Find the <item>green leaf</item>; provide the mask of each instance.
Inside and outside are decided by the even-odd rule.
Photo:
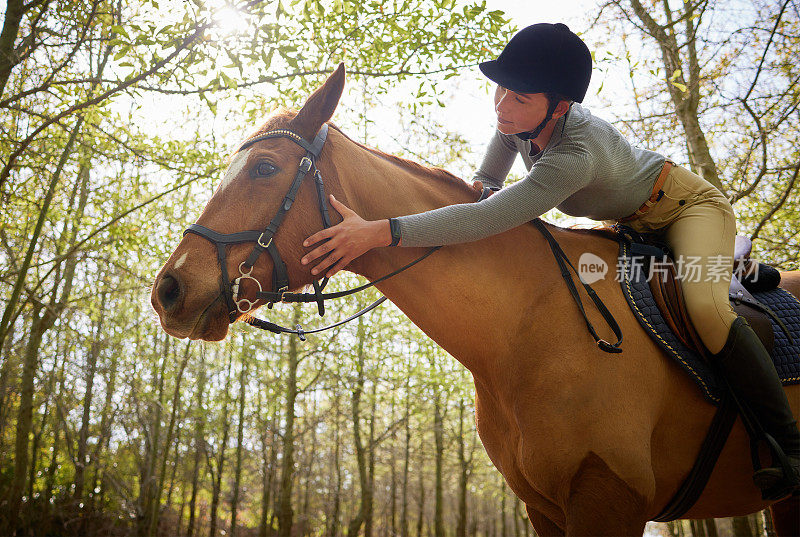
[[[235,79],[232,78],[223,72],[220,72],[220,75],[224,81],[225,85],[229,88],[231,89],[235,89],[239,86]]]
[[[127,38],[130,39],[130,37],[126,30],[123,26],[119,25],[112,25],[111,28],[112,33],[123,35]]]
[[[685,93],[687,92],[687,88],[688,87],[683,84],[674,81],[670,81],[671,84],[682,92]]]

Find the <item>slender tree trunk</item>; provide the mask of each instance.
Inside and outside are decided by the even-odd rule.
[[[369,491],[368,502],[365,507],[364,528],[364,537],[372,537],[373,533],[374,511],[374,494],[375,488],[374,484],[375,470],[375,455],[376,451],[375,432],[375,425],[377,409],[377,382],[372,381],[370,421],[368,449],[368,489]]]
[[[268,533],[270,510],[270,501],[277,459],[277,451],[276,447],[277,441],[276,429],[278,421],[277,415],[269,420],[266,430],[262,433],[262,456],[263,460],[262,467],[263,469],[261,511],[261,516],[259,526],[258,537],[268,537]],[[267,430],[271,430],[269,444],[267,441]]]
[[[32,425],[34,378],[38,363],[39,348],[48,323],[47,314],[42,312],[43,305],[36,305],[33,309],[33,321],[23,360],[19,408],[16,426],[14,468],[14,472],[8,498],[8,516],[5,534],[12,534],[16,531],[19,524],[19,516],[28,473],[29,443],[29,437]]]
[[[245,394],[247,375],[247,358],[243,351],[240,375],[239,392],[238,425],[237,423],[237,441],[236,462],[234,487],[231,505],[231,537],[235,537],[237,533],[237,514],[240,494],[242,463],[245,399]]]
[[[456,532],[456,537],[466,537],[467,521],[467,489],[469,474],[469,461],[466,456],[465,441],[464,437],[465,433],[463,420],[465,407],[464,398],[459,399],[459,417],[457,441],[459,466],[460,471],[459,475],[458,496],[458,516]]]
[[[356,537],[366,517],[368,508],[371,503],[371,493],[368,476],[367,461],[367,455],[361,435],[361,412],[360,407],[365,381],[364,369],[365,365],[365,355],[364,350],[365,328],[363,317],[359,317],[357,332],[357,379],[351,395],[351,412],[358,473],[361,496],[358,511],[348,524],[347,537]]]
[[[229,356],[224,393],[224,401],[222,419],[223,433],[216,462],[216,474],[212,478],[212,496],[210,512],[210,524],[209,537],[217,537],[218,510],[221,492],[222,480],[224,471],[225,457],[226,450],[230,428],[228,417],[229,394],[233,357],[233,349],[229,348]]]
[[[501,517],[501,537],[508,537],[507,524],[507,513],[506,508],[507,494],[507,490],[505,480],[502,484],[501,507],[500,513]]]
[[[199,485],[199,475],[202,457],[205,452],[204,426],[205,418],[203,405],[204,403],[204,393],[206,380],[205,361],[205,352],[201,352],[201,356],[197,376],[197,396],[195,412],[194,457],[192,474],[191,493],[189,503],[189,517],[187,525],[187,537],[193,537],[195,528],[196,518],[196,508]]]
[[[741,516],[731,518],[734,534],[737,537],[756,537],[751,527],[750,520],[748,516]]]
[[[434,519],[435,537],[445,537],[445,533],[443,519],[443,464],[444,452],[443,421],[444,417],[438,392],[433,395],[434,409],[434,428],[435,450],[435,512]]]
[[[101,335],[103,328],[106,300],[106,293],[102,293],[99,316],[95,324],[89,350],[84,379],[85,385],[81,423],[78,440],[74,482],[73,499],[77,506],[82,500],[84,492],[86,466],[88,462],[88,445],[91,405],[93,397],[94,378],[97,370],[97,361],[101,351]]]
[[[334,395],[334,418],[335,422],[334,427],[334,458],[332,471],[335,473],[335,486],[332,499],[332,506],[328,533],[328,537],[338,537],[338,533],[341,505],[342,483],[342,477],[340,457],[340,397],[338,391]]]
[[[418,513],[416,529],[416,537],[422,537],[424,518],[425,497],[424,474],[423,470],[424,468],[424,435],[420,434],[419,459],[419,463],[418,486],[419,490],[418,507]]]
[[[317,428],[316,424],[317,416],[317,399],[314,398],[309,421],[313,420],[311,427],[311,437],[308,443],[308,457],[305,466],[305,485],[301,513],[302,520],[304,521],[303,530],[304,535],[308,533],[309,528],[307,523],[310,518],[309,508],[311,496],[311,490],[314,479],[314,465],[316,453],[317,441]]]
[[[396,458],[396,449],[395,451],[396,437],[394,428],[391,435],[390,448],[390,512],[388,534],[391,537],[396,537],[397,493]],[[395,397],[393,390],[392,394],[390,412],[390,423],[393,423],[395,419]]]
[[[50,179],[47,191],[41,205],[37,221],[34,227],[22,265],[19,269],[11,295],[6,305],[0,324],[0,348],[2,348],[8,332],[9,325],[13,320],[15,310],[19,307],[19,300],[34,253],[39,243],[40,236],[64,167],[72,154],[75,143],[77,139],[84,120],[81,115],[77,120],[70,133],[55,170]],[[71,282],[68,282],[65,275],[65,286],[71,286]],[[68,295],[61,295],[65,301]],[[75,263],[74,256],[71,261]]]
[[[405,389],[404,398],[405,402],[404,417],[404,456],[402,486],[401,528],[401,537],[409,537],[409,531],[408,520],[409,516],[408,503],[409,470],[410,456],[410,406],[411,396],[409,392],[409,388],[411,372],[407,370],[406,375]]]
[[[707,537],[718,537],[718,532],[715,519],[713,518],[709,518],[704,520],[704,524]]]
[[[296,338],[290,338],[288,345],[287,359],[288,363],[288,371],[286,387],[285,416],[286,427],[284,433],[282,451],[283,455],[278,503],[278,537],[291,537],[294,515],[291,501],[293,488],[294,474],[294,438],[295,404],[298,393],[297,384],[297,371],[299,363],[299,352]],[[293,323],[299,325],[301,314],[299,305],[294,308]]]
[[[151,379],[157,379],[156,397],[154,402],[149,404],[149,424],[150,428],[145,436],[144,443],[145,452],[143,459],[144,463],[141,470],[140,491],[140,497],[138,502],[139,514],[137,533],[143,537],[148,535],[153,522],[158,482],[157,473],[159,447],[161,440],[161,427],[164,398],[165,370],[170,358],[170,337],[164,334],[164,341],[160,363],[154,362],[151,374]]]
[[[190,343],[187,343],[185,347],[184,356],[181,362],[175,380],[175,384],[171,404],[171,411],[166,436],[163,443],[163,454],[158,472],[158,477],[154,492],[153,499],[151,503],[150,522],[148,529],[148,535],[152,537],[156,535],[159,523],[161,508],[161,496],[163,492],[167,472],[166,468],[169,457],[170,446],[172,447],[178,411],[180,407],[180,402],[181,386],[184,372],[189,359],[191,355],[190,350]],[[155,455],[158,456],[159,450],[159,444],[155,444]],[[162,371],[162,375],[166,372]]]

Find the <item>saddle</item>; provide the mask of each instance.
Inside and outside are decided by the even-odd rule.
[[[657,306],[670,329],[687,348],[706,358],[710,356],[690,319],[686,309],[681,281],[671,250],[661,237],[655,234],[638,232],[627,226],[619,224],[612,227],[594,229],[605,235],[612,236],[616,240],[624,239],[630,243],[633,255],[656,256],[659,269],[650,271],[649,286]],[[748,237],[737,236],[735,246],[729,290],[729,299],[735,312],[746,319],[771,355],[774,348],[775,336],[771,319],[789,334],[780,318],[767,306],[754,297],[752,293],[774,289],[780,282],[780,273],[774,268],[750,258],[752,243]]]

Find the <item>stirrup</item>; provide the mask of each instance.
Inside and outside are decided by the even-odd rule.
[[[800,465],[800,460],[787,457],[787,466],[781,464],[774,466],[760,469],[753,474],[753,482],[762,491],[762,499],[768,501],[778,500],[792,494],[800,493],[800,475],[797,470]]]

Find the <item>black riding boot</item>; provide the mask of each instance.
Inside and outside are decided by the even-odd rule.
[[[733,323],[725,346],[714,358],[735,394],[752,412],[767,434],[771,435],[787,456],[793,471],[786,473],[781,465],[761,469],[754,474],[753,479],[762,492],[763,500],[776,500],[800,489],[800,433],[770,355],[746,320],[740,316]]]

